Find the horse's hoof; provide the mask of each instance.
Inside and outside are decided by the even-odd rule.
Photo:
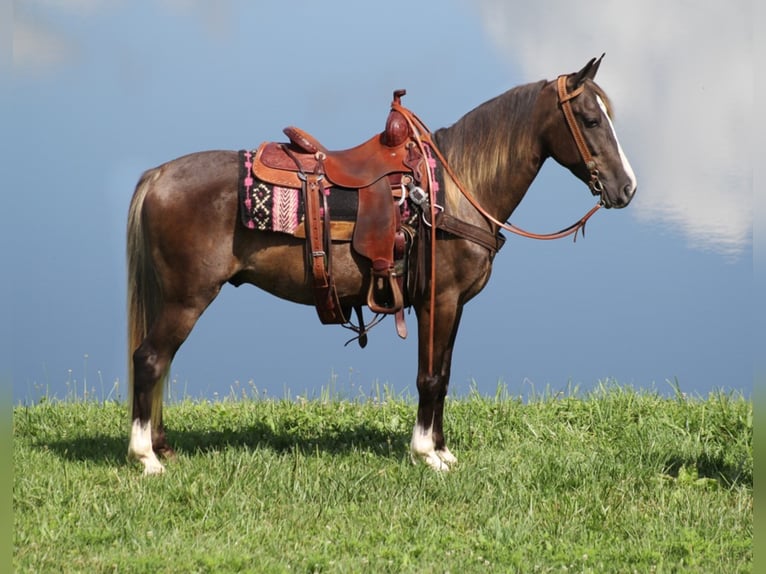
[[[448,448],[444,447],[443,449],[436,451],[436,455],[440,458],[442,462],[450,466],[457,463],[457,458],[450,452]]]
[[[442,456],[445,451],[432,451],[427,453],[411,453],[411,459],[414,465],[422,462],[432,469],[438,472],[450,472],[450,464],[455,462],[458,460],[452,454],[447,451],[448,456]]]
[[[165,468],[162,464],[157,461],[156,463],[152,462],[144,461],[144,467],[143,476],[150,476],[162,474],[165,472]]]
[[[176,460],[176,454],[173,448],[166,444],[159,447],[155,447],[154,450],[156,455],[163,458],[167,460]]]
[[[435,452],[430,454],[425,460],[426,464],[431,468],[439,472],[448,472],[451,470],[449,464],[440,457]]]
[[[145,476],[162,474],[166,471],[163,465],[152,451],[148,455],[135,452],[133,449],[129,449],[128,456],[128,460],[140,463],[143,467],[143,475]]]

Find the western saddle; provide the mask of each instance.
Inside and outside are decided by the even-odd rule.
[[[307,268],[310,269],[316,308],[322,323],[348,325],[349,308],[343,308],[337,294],[332,274],[330,217],[328,202],[330,191],[343,193],[348,190],[358,192],[358,209],[352,237],[352,246],[356,252],[369,260],[371,270],[366,300],[367,305],[375,314],[397,314],[397,331],[401,337],[407,336],[402,314],[405,301],[403,291],[404,273],[394,263],[404,257],[405,237],[401,224],[399,203],[405,188],[409,188],[411,197],[427,197],[429,177],[422,147],[415,136],[416,125],[400,101],[406,90],[396,90],[393,96],[392,106],[384,130],[358,146],[347,150],[331,151],[310,135],[295,127],[285,128],[284,133],[289,139],[288,143],[268,142],[261,144],[256,153],[252,169],[255,177],[270,184],[302,189],[305,210]],[[366,338],[360,307],[355,307],[360,325],[352,328],[360,334],[359,343],[364,346]]]

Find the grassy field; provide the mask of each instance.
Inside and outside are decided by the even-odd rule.
[[[13,408],[13,447],[14,567],[17,572],[363,572],[752,572],[753,500],[752,402],[736,394],[716,393],[704,398],[668,397],[615,386],[603,386],[592,393],[572,396],[543,396],[523,403],[499,390],[496,397],[471,396],[448,401],[446,420],[451,448],[461,461],[453,472],[441,475],[409,461],[408,444],[414,417],[414,400],[391,395],[347,400],[322,397],[314,400],[230,399],[218,402],[183,401],[165,408],[169,437],[179,453],[164,476],[142,477],[138,467],[125,461],[127,420],[124,404],[114,402],[50,402]]]

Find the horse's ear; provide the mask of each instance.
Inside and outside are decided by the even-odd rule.
[[[571,80],[573,84],[570,88],[575,88],[582,84],[587,79],[593,80],[595,77],[605,53],[604,53],[598,58],[593,58],[579,71],[573,75]]]

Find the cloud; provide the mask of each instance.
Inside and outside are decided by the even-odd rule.
[[[65,55],[69,50],[66,41],[39,24],[22,20],[14,15],[13,32],[13,66],[17,69],[31,69],[48,68],[66,59]]]
[[[13,67],[18,71],[41,73],[73,60],[77,53],[77,44],[73,38],[48,22],[49,16],[64,13],[72,13],[82,16],[90,16],[102,6],[105,0],[13,0],[13,29],[12,52]]]
[[[13,0],[13,67],[18,71],[42,73],[63,64],[70,63],[77,57],[77,43],[72,33],[60,24],[56,26],[50,25],[48,21],[56,22],[56,17],[62,14],[74,14],[84,18],[91,18],[104,10],[117,8],[117,3],[106,0]],[[155,5],[177,17],[189,15],[198,20],[203,30],[216,40],[224,39],[233,27],[233,9],[230,1],[209,2],[205,0],[156,0]]]
[[[219,0],[213,3],[208,0],[159,0],[159,4],[170,13],[180,16],[191,15],[197,19],[207,34],[216,40],[222,40],[234,30],[235,10],[230,1]]]
[[[753,211],[753,76],[752,2],[736,0],[724,3],[667,2],[663,0],[632,0],[627,2],[569,1],[556,0],[532,3],[501,0],[477,0],[484,27],[502,55],[518,67],[530,81],[578,69],[591,57],[607,52],[598,80],[613,99],[616,107],[616,125],[626,152],[638,174],[639,188],[633,208],[640,220],[678,228],[692,246],[735,256],[752,243]]]
[[[14,13],[12,52],[13,67],[18,70],[37,71],[48,69],[70,59],[74,51],[73,45],[67,38],[48,27],[41,22],[33,20],[28,20]]]
[[[28,4],[32,5],[36,4],[48,8],[61,9],[83,14],[91,13],[106,3],[106,0],[16,0],[15,4]]]

